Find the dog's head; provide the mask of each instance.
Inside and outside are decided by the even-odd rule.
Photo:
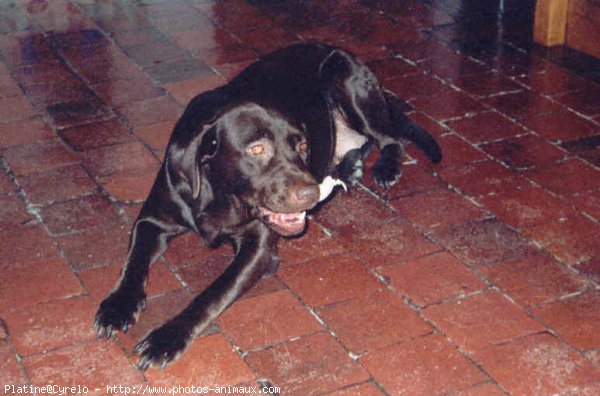
[[[234,199],[242,202],[250,218],[258,218],[281,235],[289,236],[301,233],[305,227],[306,211],[317,205],[319,198],[319,186],[309,172],[308,162],[309,150],[305,132],[301,125],[296,125],[281,114],[253,103],[243,103],[223,111],[203,127],[199,134],[190,145],[187,156],[193,156],[187,175],[193,198],[200,205],[208,210],[212,201]]]

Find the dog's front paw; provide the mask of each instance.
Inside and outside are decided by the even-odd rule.
[[[399,181],[401,174],[401,164],[403,152],[402,147],[397,144],[391,144],[384,147],[381,152],[381,155],[377,162],[373,168],[373,175],[376,183],[384,188],[388,189]]]
[[[120,291],[115,291],[105,298],[100,305],[95,317],[94,328],[97,333],[98,338],[112,338],[118,330],[126,332],[129,327],[135,323],[137,314],[141,311],[145,309],[146,298],[144,293],[132,293]]]
[[[192,338],[192,333],[187,327],[180,324],[175,321],[170,321],[162,326],[151,331],[145,338],[134,347],[134,353],[140,355],[140,359],[138,363],[138,369],[145,370],[151,366],[162,368],[174,360],[185,350]]]

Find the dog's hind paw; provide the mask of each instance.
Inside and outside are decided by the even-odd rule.
[[[108,296],[100,305],[96,314],[93,328],[97,334],[98,338],[103,338],[110,339],[114,337],[118,331],[126,332],[130,326],[134,324],[137,316],[140,311],[145,309],[146,299],[143,292],[135,296],[125,292],[117,291]]]
[[[141,341],[134,347],[133,352],[141,356],[137,365],[139,369],[145,370],[152,366],[157,367],[161,369],[174,360],[185,350],[192,339],[192,333],[187,326],[182,325],[175,321],[171,321],[153,330]]]
[[[373,169],[373,175],[376,183],[384,188],[388,189],[398,182],[402,173],[401,166],[401,162],[403,151],[401,146],[397,144],[389,144],[382,149],[380,158],[378,160]]]

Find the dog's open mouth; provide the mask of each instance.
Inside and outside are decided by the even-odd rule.
[[[266,223],[271,227],[281,234],[287,236],[296,235],[300,233],[304,230],[306,223],[306,213],[305,211],[294,213],[279,213],[271,211],[263,207],[260,208],[260,213]]]

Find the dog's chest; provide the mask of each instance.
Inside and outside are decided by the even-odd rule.
[[[333,111],[333,115],[335,126],[335,134],[336,132],[335,141],[334,162],[335,166],[339,164],[347,153],[352,150],[361,148],[368,140],[366,137],[350,127],[341,113],[337,111]]]

